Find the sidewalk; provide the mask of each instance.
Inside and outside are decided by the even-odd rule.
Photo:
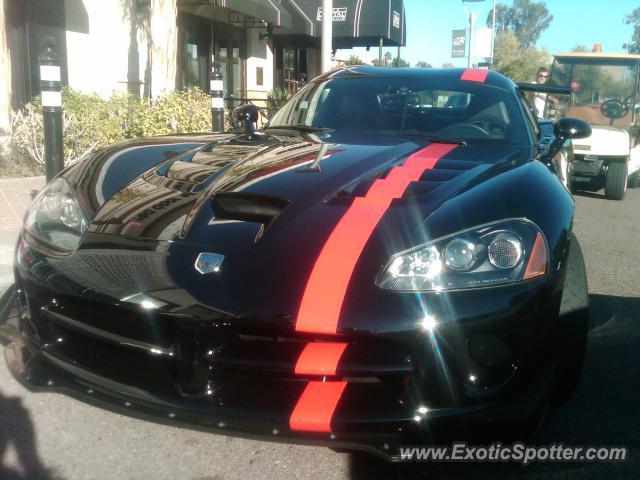
[[[13,273],[12,269],[13,259],[13,252],[18,234],[22,224],[23,215],[30,204],[33,197],[45,185],[45,177],[34,177],[0,179],[0,296],[13,282]]]

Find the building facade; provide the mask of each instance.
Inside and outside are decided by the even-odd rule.
[[[156,97],[167,91],[195,86],[209,92],[209,77],[214,60],[218,63],[224,79],[224,94],[228,107],[249,100],[260,102],[275,87],[296,90],[302,82],[320,73],[320,36],[323,0],[0,0],[4,17],[0,17],[0,63],[5,69],[0,115],[6,119],[10,110],[19,108],[40,93],[38,55],[44,38],[53,37],[60,57],[63,83],[77,90],[108,96],[114,91],[128,91],[137,96]],[[392,46],[405,44],[403,0],[335,0],[332,15],[334,27],[333,48],[350,48],[354,46]]]

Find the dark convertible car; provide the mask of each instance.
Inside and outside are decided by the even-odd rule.
[[[541,419],[548,406],[565,403],[578,381],[586,343],[588,305],[584,261],[572,228],[574,200],[553,171],[553,159],[572,139],[590,135],[588,124],[566,117],[542,132],[519,86],[496,72],[474,69],[389,69],[360,66],[333,71],[317,78],[296,93],[262,130],[254,131],[257,109],[250,104],[239,108],[233,116],[247,123],[243,134],[173,136],[131,141],[105,148],[63,171],[38,195],[27,213],[15,253],[15,275],[21,337],[4,351],[13,376],[33,391],[57,391],[128,415],[222,433],[324,445],[340,450],[363,450],[394,460],[399,445],[462,439],[484,432],[526,432]]]

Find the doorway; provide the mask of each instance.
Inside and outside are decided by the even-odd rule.
[[[196,86],[209,93],[209,78],[212,66],[211,53],[215,55],[215,61],[219,63],[224,85],[224,97],[228,106],[236,106],[246,95],[245,76],[246,44],[246,29],[189,14],[181,13],[179,17],[179,65],[177,82],[178,88],[186,88]]]
[[[246,37],[246,29],[214,21],[213,26],[213,38],[215,59],[219,64],[224,83],[224,96],[229,107],[239,104],[239,100],[244,98],[246,90],[245,83]]]

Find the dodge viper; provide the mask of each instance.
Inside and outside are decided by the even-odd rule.
[[[540,126],[530,107],[521,87],[497,72],[478,69],[396,69],[359,66],[324,73],[300,90],[261,128],[255,130],[257,107],[241,105],[232,115],[246,127],[237,133],[172,136],[133,140],[104,148],[64,170],[41,191],[26,214],[15,252],[16,297],[20,336],[4,350],[12,374],[31,391],[57,391],[107,409],[155,421],[221,433],[328,446],[337,450],[362,450],[393,460],[400,445],[432,442],[483,432],[523,430],[539,421],[547,407],[565,403],[578,383],[587,337],[588,303],[584,261],[572,228],[574,201],[554,170],[554,158],[575,139],[590,135],[589,125],[569,117]]]

